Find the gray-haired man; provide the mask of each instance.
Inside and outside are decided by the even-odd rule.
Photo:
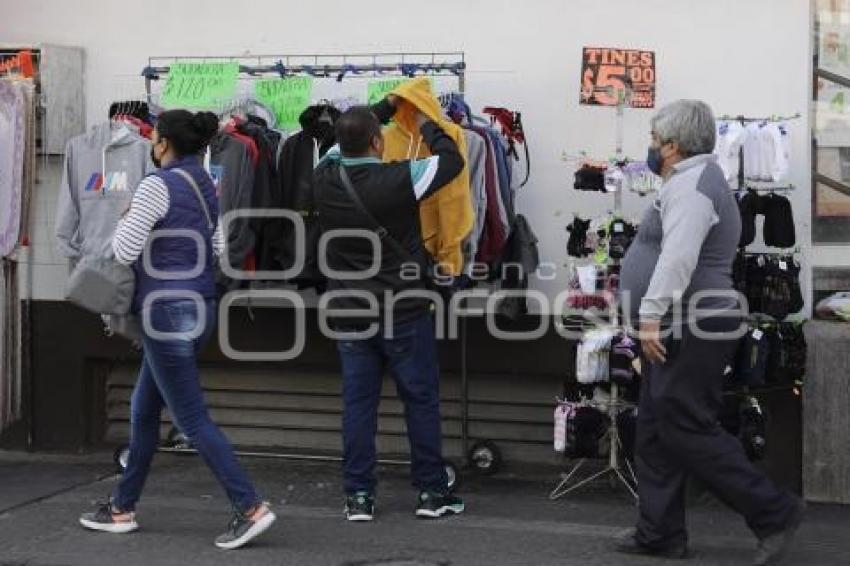
[[[732,291],[731,270],[741,229],[740,215],[732,192],[712,154],[715,143],[715,121],[710,108],[704,102],[681,100],[661,108],[651,121],[652,139],[647,163],[664,181],[657,198],[645,213],[635,240],[624,259],[621,274],[621,292],[626,316],[639,320],[642,351],[648,366],[641,392],[637,435],[636,454],[640,515],[636,530],[620,542],[617,549],[627,553],[679,558],[687,556],[687,533],[685,521],[685,485],[688,474],[700,479],[723,501],[743,515],[760,542],[754,564],[773,564],[782,557],[802,518],[802,503],[794,496],[778,489],[749,462],[739,441],[722,429],[717,418],[722,405],[722,383],[725,370],[732,361],[742,321],[738,301]]]

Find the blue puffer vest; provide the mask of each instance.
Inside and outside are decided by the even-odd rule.
[[[207,299],[216,297],[212,240],[219,213],[219,203],[212,180],[197,157],[187,157],[172,162],[155,173],[164,181],[169,191],[170,205],[165,217],[157,223],[151,236],[158,230],[191,230],[199,235],[204,244],[200,251],[196,240],[186,236],[162,236],[153,240],[149,237],[146,247],[149,251],[152,265],[159,272],[191,272],[199,263],[201,267],[200,275],[187,279],[170,278],[160,273],[145,273],[142,255],[133,266],[136,276],[136,286],[133,308],[134,313],[140,311],[147,296],[154,291],[175,291],[174,300],[187,299],[186,291],[194,292]],[[180,174],[173,170],[179,168],[191,175],[206,200],[213,223],[212,230],[208,225],[204,212],[194,190]],[[168,301],[169,297],[156,300]],[[199,251],[203,254],[198,258]]]

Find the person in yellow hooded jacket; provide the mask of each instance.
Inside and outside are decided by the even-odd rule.
[[[393,95],[407,102],[400,105],[394,117],[394,123],[383,131],[384,146],[383,157],[385,162],[422,159],[432,155],[430,147],[424,142],[415,117],[419,112],[435,123],[457,144],[460,155],[464,157],[464,167],[460,174],[437,193],[421,201],[419,208],[422,236],[425,247],[444,275],[457,276],[462,273],[464,266],[462,247],[474,224],[474,212],[470,191],[470,175],[466,160],[467,153],[466,140],[462,128],[443,117],[440,104],[433,92],[428,78],[420,77],[405,82],[392,91]]]

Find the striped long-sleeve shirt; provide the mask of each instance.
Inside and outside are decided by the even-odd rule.
[[[129,210],[118,223],[112,244],[114,255],[117,261],[123,264],[129,265],[136,261],[142,253],[146,243],[157,222],[163,219],[169,210],[170,200],[168,188],[160,177],[151,175],[142,180],[132,199]],[[220,219],[212,238],[213,253],[217,256],[221,255],[224,247],[224,241]]]

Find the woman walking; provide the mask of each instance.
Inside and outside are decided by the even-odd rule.
[[[214,281],[214,258],[223,251],[223,237],[217,221],[219,209],[214,183],[201,164],[201,155],[219,128],[215,114],[172,110],[162,113],[152,136],[151,158],[159,170],[142,180],[123,219],[119,222],[113,241],[114,256],[119,262],[133,266],[137,278],[132,310],[143,320],[143,360],[131,402],[131,429],[129,461],[120,483],[108,502],[81,516],[80,523],[88,529],[113,533],[129,533],[139,528],[134,514],[159,441],[160,413],[167,406],[177,427],[186,434],[223,487],[236,512],[225,533],[216,539],[215,545],[225,550],[241,547],[268,529],[276,517],[260,498],[236,458],[228,440],[210,418],[204,402],[196,358],[214,330],[216,314],[216,293]]]

